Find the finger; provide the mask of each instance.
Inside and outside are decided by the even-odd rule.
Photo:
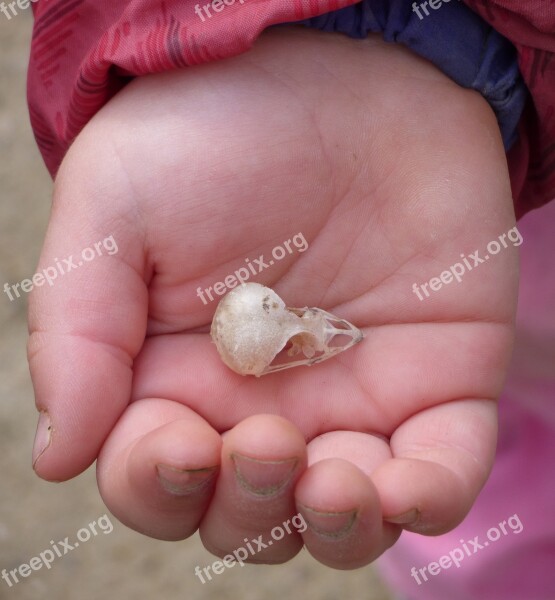
[[[374,434],[351,431],[331,431],[318,436],[310,441],[307,447],[308,453],[308,464],[312,465],[319,461],[330,458],[341,458],[354,464],[365,474],[370,477],[376,468],[392,457],[388,440],[379,433]]]
[[[160,399],[146,399],[134,403],[126,410],[101,451],[97,466],[97,475],[100,492],[108,508],[125,525],[149,536],[166,540],[184,539],[195,532],[212,496],[218,473],[221,449],[221,437],[204,419],[182,404]]]
[[[304,437],[290,422],[280,417],[271,415],[257,415],[246,419],[227,432],[223,441],[220,475],[212,502],[200,527],[201,538],[206,548],[214,554],[221,557],[237,552],[236,559],[243,562],[272,563],[284,562],[293,557],[302,548],[302,540],[294,525],[296,512],[293,494],[295,483],[306,466],[306,449]]]
[[[373,473],[372,478],[378,489],[382,501],[385,519],[390,522],[400,524],[407,530],[425,534],[438,535],[449,531],[461,522],[471,508],[491,469],[495,453],[497,431],[496,402],[491,400],[462,400],[448,403],[428,409],[410,418],[395,431],[390,441],[393,458],[387,461]]]
[[[400,533],[400,528],[383,522],[379,495],[370,478],[354,465],[344,459],[325,459],[309,467],[300,479],[295,492],[297,507],[308,526],[302,535],[308,551],[319,561],[328,566],[340,569],[354,569],[368,564],[380,555],[396,541]]]
[[[121,196],[127,193],[95,162],[94,178],[83,157],[64,164],[57,180],[52,213],[37,272],[39,277],[29,299],[29,329],[28,356],[36,403],[40,416],[33,455],[33,465],[38,475],[46,479],[61,480],[71,478],[89,466],[95,459],[104,440],[129,401],[132,376],[132,362],[144,339],[147,315],[147,291],[143,278],[144,250],[140,233],[127,226],[123,211],[118,208]],[[102,209],[98,208],[99,197],[93,193],[91,181],[103,181]],[[103,147],[102,153],[109,156],[109,148]]]

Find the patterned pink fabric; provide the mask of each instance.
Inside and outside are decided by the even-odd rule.
[[[33,6],[35,18],[28,82],[28,97],[31,120],[37,142],[51,175],[55,175],[69,146],[93,115],[133,77],[221,59],[247,51],[265,28],[274,24],[290,22],[323,14],[354,4],[355,0],[213,0],[209,16],[199,8],[208,2],[203,0],[195,13],[196,0],[38,0]],[[555,7],[547,8],[545,0],[493,1],[467,0],[467,3],[517,46],[520,54],[520,66],[532,93],[534,102],[527,111],[521,125],[522,138],[509,157],[518,215],[555,198],[555,33]]]
[[[521,216],[530,209],[538,207],[555,198],[555,2],[543,0],[464,0],[467,4],[514,44],[518,51],[520,71],[533,98],[520,123],[520,140],[509,152],[509,164],[516,206],[517,216]]]

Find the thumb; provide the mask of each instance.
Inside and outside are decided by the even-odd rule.
[[[95,460],[104,441],[130,400],[133,360],[143,344],[147,323],[148,294],[144,279],[144,251],[140,233],[135,231],[124,200],[125,194],[116,184],[103,188],[106,180],[96,172],[94,178],[83,177],[79,164],[62,167],[55,188],[52,213],[29,301],[29,328],[28,357],[37,408],[40,413],[33,453],[33,468],[44,479],[62,481],[78,475]],[[102,196],[91,181],[103,181]]]

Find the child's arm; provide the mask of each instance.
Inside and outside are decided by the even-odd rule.
[[[100,256],[32,292],[29,355],[38,408],[50,416],[38,437],[35,470],[43,478],[61,480],[75,476],[98,458],[98,486],[111,512],[131,527],[162,539],[182,539],[199,528],[205,546],[222,556],[245,544],[243,538],[270,540],[271,531],[299,511],[313,526],[300,534],[294,531],[248,559],[279,563],[294,556],[303,543],[323,563],[344,569],[367,564],[393,543],[404,526],[414,532],[439,533],[454,527],[469,510],[492,465],[496,435],[495,399],[500,392],[511,348],[517,285],[517,255],[510,187],[498,125],[489,106],[477,93],[461,89],[424,60],[372,36],[364,42],[286,27],[264,34],[251,53],[196,69],[135,80],[87,125],[66,156],[56,182],[53,211],[39,267],[45,268],[113,234],[119,252]],[[223,365],[205,332],[217,304],[203,303],[197,294],[301,232],[309,249],[286,257],[252,278],[272,286],[291,306],[322,306],[365,329],[366,340],[329,363],[255,379],[236,376]],[[438,285],[435,279],[465,260],[471,261],[461,277]],[[504,245],[494,254],[488,244],[503,237]]]
[[[555,10],[545,7],[545,0],[519,0],[510,4],[499,0],[480,0],[417,2],[402,0],[336,0],[301,0],[285,3],[280,0],[210,0],[198,3],[193,0],[85,0],[51,0],[32,4],[35,18],[29,73],[28,95],[31,119],[37,142],[50,172],[54,176],[71,143],[97,111],[135,77],[168,71],[186,69],[248,51],[265,28],[282,23],[308,22],[310,26],[364,38],[369,32],[382,33],[385,40],[405,45],[418,55],[424,57],[461,86],[480,92],[494,108],[507,149],[511,143],[508,161],[517,218],[555,198],[555,121],[552,117],[555,92],[554,44]],[[522,111],[525,95],[527,107]]]

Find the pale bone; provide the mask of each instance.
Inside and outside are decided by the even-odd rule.
[[[243,283],[222,298],[215,313],[211,329],[211,336],[224,363],[234,371],[242,375],[251,375],[259,376],[302,365],[310,366],[328,359],[352,347],[363,339],[363,333],[354,325],[319,308],[289,308],[277,294],[269,288],[256,283]],[[272,366],[272,362],[291,339],[292,346],[288,351],[288,356],[294,356],[302,352],[306,358]],[[348,340],[341,345],[330,347],[330,343],[336,335],[347,336]],[[342,325],[346,329],[338,329],[335,325]]]

